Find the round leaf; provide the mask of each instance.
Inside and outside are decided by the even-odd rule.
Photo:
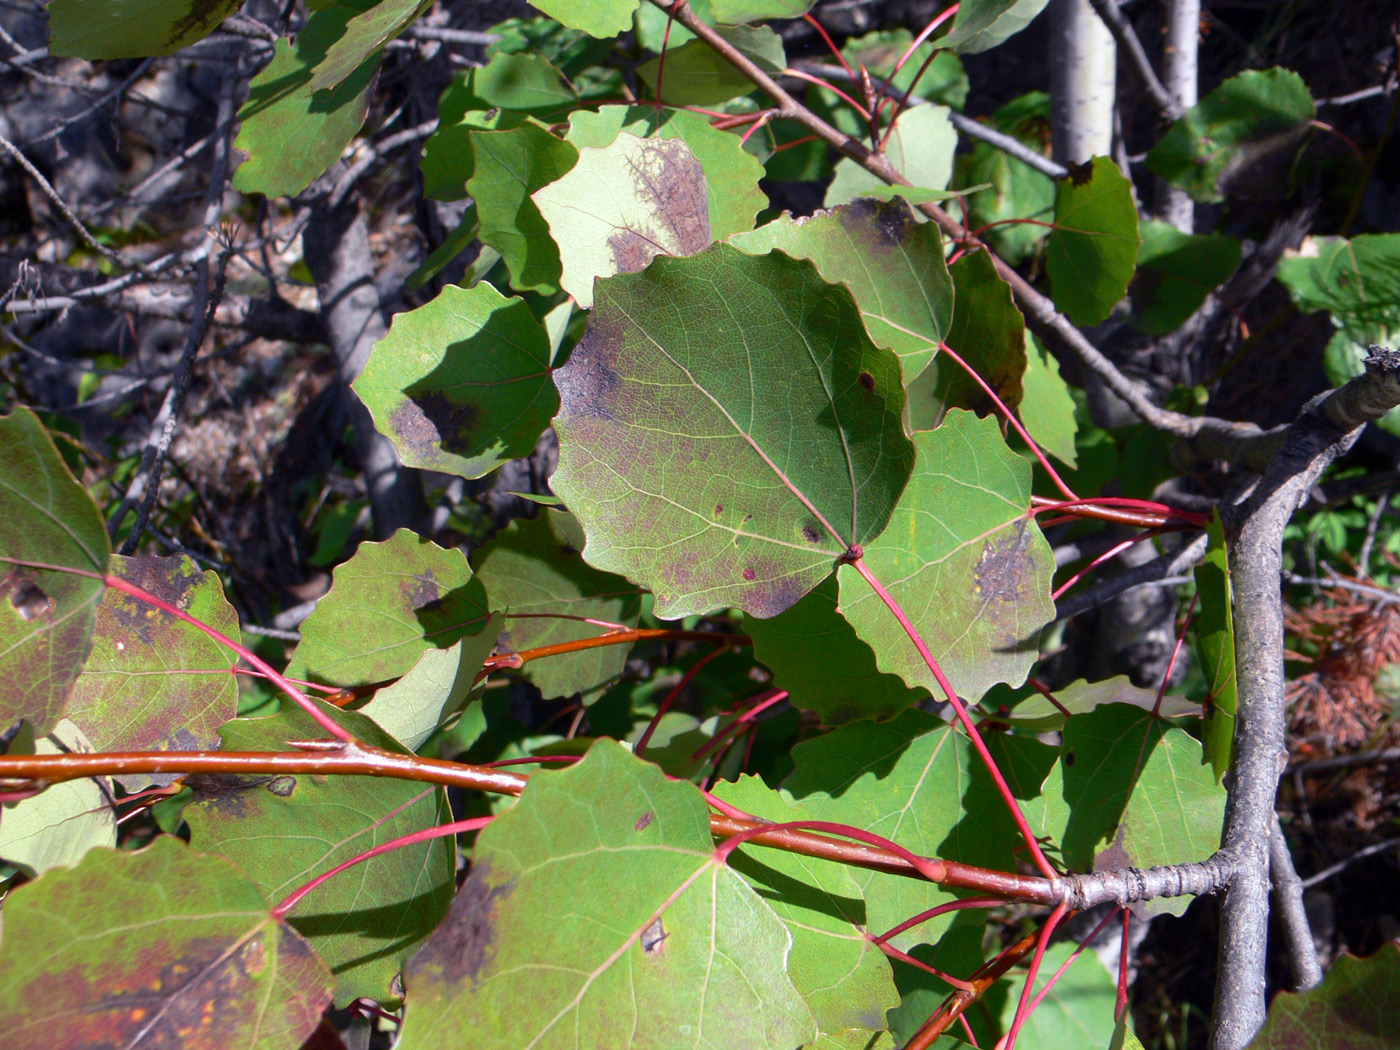
[[[519,802],[479,834],[472,870],[444,922],[405,970],[407,1013],[398,1045],[401,1050],[472,1046],[484,1050],[564,1045],[583,1050],[667,1050],[699,1041],[718,1050],[791,1050],[816,1036],[813,1015],[785,972],[791,937],[784,925],[731,867],[716,863],[704,800],[692,785],[673,781],[611,741],[599,741],[581,763],[563,771],[534,774]]]
[[[321,873],[387,841],[451,820],[444,789],[388,777],[326,777],[301,774],[273,776],[192,776],[185,779],[195,796],[183,812],[196,848],[231,859],[269,900],[278,900]],[[414,946],[431,932],[446,911],[454,888],[455,848],[451,837],[441,837],[391,851],[338,874],[300,901],[287,918],[330,966],[336,977],[336,1002],[343,1004],[362,996],[385,1002],[396,998],[390,984]],[[221,732],[225,751],[288,751],[287,741],[315,738],[322,732],[301,708],[288,705],[275,717],[231,721]],[[325,712],[364,743],[398,752],[399,745],[363,715],[322,705]]]
[[[1141,239],[1131,183],[1107,157],[1096,157],[1086,165],[1076,167],[1056,187],[1054,228],[1047,241],[1046,260],[1056,306],[1074,323],[1087,326],[1102,323],[1125,293],[1133,274]]]
[[[641,271],[657,254],[688,255],[702,250],[711,243],[708,191],[700,163],[682,140],[645,139],[623,132],[607,147],[582,149],[576,165],[561,178],[531,195],[543,216],[560,253],[562,272],[560,283],[582,309],[592,308],[594,278]]]
[[[1294,72],[1275,67],[1268,70],[1249,70],[1226,80],[1177,120],[1147,157],[1147,166],[1155,173],[1186,190],[1196,201],[1222,202],[1228,176],[1263,154],[1297,143],[1315,116],[1315,106],[1303,80]]]
[[[865,547],[865,563],[899,603],[954,686],[964,697],[977,698],[998,681],[1020,685],[1038,655],[1038,631],[1055,616],[1049,593],[1054,564],[1051,548],[1027,514],[1031,484],[1031,465],[1007,447],[994,420],[954,410],[937,430],[916,435],[917,458],[914,474],[883,535]],[[906,683],[942,694],[932,674],[893,615],[854,568],[844,565],[840,572],[840,608],[862,638],[874,649],[881,670],[899,675]]]
[[[389,331],[375,346],[354,388],[374,416],[376,427],[392,441],[405,465],[473,478],[482,477],[508,460],[529,455],[559,406],[551,375],[549,337],[521,298],[506,298],[484,281],[468,289],[450,285],[426,305],[395,316]]]
[[[552,486],[582,522],[589,541],[584,556],[600,569],[619,573],[655,592],[657,615],[671,619],[736,604],[756,616],[776,615],[821,581],[851,544],[867,542],[881,531],[908,475],[912,449],[899,424],[902,395],[897,358],[871,344],[849,291],[823,283],[812,265],[776,253],[754,258],[724,244],[687,258],[658,257],[646,271],[600,282],[587,333],[556,377],[563,403],[556,424],[561,453]]]
[[[752,230],[756,215],[768,205],[767,197],[758,186],[764,169],[755,157],[746,151],[738,136],[712,127],[704,118],[684,110],[660,109],[650,106],[604,106],[595,112],[579,110],[570,115],[570,130],[565,138],[580,149],[607,146],[613,143],[621,131],[642,137],[683,140],[701,164],[707,188],[710,230],[715,239],[723,239],[735,233]]]
[[[484,588],[473,578],[464,556],[457,550],[446,550],[405,530],[399,530],[387,541],[362,543],[353,556],[334,570],[332,587],[302,626],[302,637],[287,668],[287,676],[339,687],[349,687],[385,681],[406,674],[428,648],[447,648],[465,635],[480,633],[489,620]]]

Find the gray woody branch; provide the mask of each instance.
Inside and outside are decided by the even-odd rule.
[[[1280,584],[1283,530],[1323,470],[1354,443],[1362,427],[1400,404],[1400,352],[1372,346],[1365,372],[1340,388],[1312,400],[1298,420],[1277,436],[1277,449],[1254,491],[1224,512],[1234,599],[1235,651],[1239,689],[1234,760],[1221,851],[1237,867],[1224,896],[1211,1050],[1239,1050],[1249,1043],[1265,1017],[1265,976],[1270,884],[1270,846],[1278,778],[1286,763],[1283,648],[1284,630]]]

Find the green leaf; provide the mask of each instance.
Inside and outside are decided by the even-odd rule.
[[[767,197],[759,187],[764,168],[753,155],[746,152],[738,136],[712,127],[706,119],[688,111],[644,106],[603,106],[596,112],[579,110],[570,115],[570,129],[565,138],[580,149],[610,146],[621,132],[649,138],[682,139],[700,163],[707,184],[709,222],[712,235],[719,240],[753,228],[755,216],[767,206]]]
[[[489,593],[491,607],[514,615],[500,640],[503,651],[516,651],[598,636],[608,628],[581,621],[585,618],[635,628],[640,612],[640,591],[621,577],[592,568],[580,556],[585,544],[584,531],[570,514],[545,509],[534,519],[516,520],[475,556],[476,574]],[[521,673],[549,698],[593,693],[623,672],[630,645],[611,645],[526,663]],[[560,614],[583,619],[556,619],[548,614]]]
[[[1314,103],[1303,80],[1293,71],[1277,68],[1247,71],[1228,79],[1172,124],[1165,136],[1147,156],[1147,166],[1155,173],[1186,190],[1196,201],[1221,202],[1231,176],[1263,155],[1293,145],[1304,136],[1315,113]]]
[[[949,109],[945,106],[922,104],[905,109],[896,120],[885,149],[888,162],[914,187],[942,190],[946,188],[952,173],[953,157],[958,137],[949,118]],[[836,164],[834,177],[825,194],[823,206],[829,208],[883,189],[887,184],[850,158],[843,158]]]
[[[1023,380],[1024,396],[1019,406],[1018,414],[1027,431],[1044,452],[1055,457],[1073,469],[1078,465],[1075,441],[1077,431],[1076,408],[1067,384],[1060,374],[1058,364],[1039,344],[1030,332],[1025,331],[1027,368]]]
[[[968,201],[971,222],[977,227],[990,226],[982,236],[995,253],[1014,265],[1028,257],[1049,232],[1045,226],[1034,223],[1011,223],[1012,218],[1052,222],[1056,190],[1054,180],[991,144],[974,142],[959,179],[971,185],[990,184],[991,190],[971,196]],[[1043,92],[1030,92],[1001,107],[989,119],[995,129],[1011,135],[1035,152],[1044,152],[1050,137],[1049,96]]]
[[[1011,870],[1016,833],[1002,801],[980,784],[987,777],[964,732],[925,711],[909,710],[885,723],[854,722],[793,748],[794,771],[782,786],[818,820],[843,823],[881,835],[916,854]],[[923,911],[955,899],[953,894],[932,883],[876,871],[851,869],[850,873],[864,897],[866,930],[877,935]],[[905,951],[918,944],[936,942],[955,916],[946,914],[897,935],[889,943]]]
[[[389,332],[375,345],[363,372],[354,382],[354,389],[373,415],[377,429],[391,439],[405,465],[477,479],[509,460],[529,455],[560,404],[550,373],[550,348],[547,335],[521,298],[506,298],[484,281],[470,288],[447,286],[432,302],[394,317]]]
[[[217,747],[218,728],[238,714],[238,686],[233,672],[239,657],[197,628],[123,592],[109,588],[96,612],[92,654],[72,693],[67,714],[99,751],[197,750]],[[225,598],[219,578],[213,571],[202,572],[184,555],[168,557],[112,557],[110,573],[140,587],[238,642],[240,637],[238,615]],[[129,791],[171,783],[179,774],[134,774],[118,778]]]
[[[472,131],[495,130],[510,130],[527,120],[521,112],[498,108],[483,110],[465,108],[468,104],[481,103],[471,93],[471,88],[459,79],[445,91],[440,102],[438,129],[426,141],[419,166],[423,176],[425,196],[442,201],[462,200],[470,196],[466,184],[475,174],[475,160],[471,137]]]
[[[1038,654],[1038,631],[1054,617],[1049,595],[1054,563],[1048,543],[1027,515],[1031,485],[1031,466],[1007,447],[994,420],[954,410],[937,430],[915,435],[917,455],[914,473],[882,536],[865,546],[865,564],[903,609],[960,695],[975,699],[997,682],[1021,684]],[[860,635],[874,650],[881,670],[899,675],[907,684],[942,695],[931,673],[898,622],[853,566],[840,569],[840,607]]]
[[[715,21],[727,26],[763,20],[799,18],[814,6],[815,0],[710,0],[710,7]]]
[[[581,149],[577,163],[566,175],[532,194],[559,250],[562,267],[561,285],[583,310],[592,308],[594,279],[643,270],[658,254],[680,256],[694,254],[712,243],[707,182],[700,163],[682,139],[645,139],[621,132],[609,147]]]
[[[485,590],[473,577],[461,551],[444,549],[402,528],[386,541],[362,543],[351,558],[334,569],[332,587],[302,626],[301,638],[287,669],[288,676],[342,688],[385,681],[406,674],[429,648],[447,648],[466,635],[480,634],[489,620]]]
[[[1149,334],[1164,335],[1176,330],[1199,308],[1209,293],[1229,279],[1240,263],[1241,247],[1239,240],[1223,235],[1187,235],[1166,222],[1151,220],[1141,225],[1142,242],[1137,259],[1138,270],[1131,284],[1133,326]]]
[[[827,576],[851,543],[866,543],[881,531],[907,477],[912,449],[899,424],[901,393],[897,358],[871,344],[849,291],[824,283],[812,265],[776,253],[755,258],[722,243],[690,258],[658,257],[647,270],[600,281],[587,332],[556,379],[563,405],[555,424],[561,450],[552,485],[585,527],[588,562],[653,590],[657,616],[671,619],[733,605],[759,616],[776,616]],[[692,324],[695,317],[707,318],[701,339]]]
[[[170,55],[207,36],[241,5],[242,0],[50,0],[48,11],[50,30],[49,50],[52,55],[97,60]]]
[[[1204,733],[1204,760],[1210,763],[1218,782],[1229,766],[1233,751],[1237,691],[1231,589],[1223,525],[1217,511],[1209,529],[1209,544],[1204,560],[1194,571],[1200,606],[1196,626],[1196,650],[1208,687]]]
[[[234,145],[248,156],[233,175],[233,188],[246,193],[261,193],[267,196],[292,196],[302,191],[336,161],[363,124],[368,108],[368,92],[383,54],[378,52],[361,61],[334,89],[315,90],[312,86],[313,73],[325,57],[329,47],[343,36],[348,22],[366,6],[364,0],[352,5],[344,3],[313,13],[294,41],[277,40],[272,61],[252,79],[247,100],[237,115],[243,124]]]
[[[1059,839],[1065,863],[1074,871],[1115,870],[1204,860],[1218,849],[1226,795],[1210,768],[1201,765],[1199,743],[1178,727],[1137,707],[1114,703],[1069,718],[1062,731],[1062,758],[1042,787],[1047,816],[1044,830]],[[1189,902],[1184,898],[1164,898],[1143,905],[1150,914],[1182,914]]]
[[[633,15],[638,6],[638,0],[588,0],[584,4],[574,0],[530,0],[531,5],[570,28],[581,30],[596,38],[611,38],[631,28]]]
[[[1394,1020],[1400,995],[1400,946],[1389,940],[1375,954],[1363,959],[1345,952],[1340,955],[1319,986],[1301,993],[1282,991],[1272,1000],[1264,1024],[1248,1050],[1383,1050],[1394,1045]]]
[[[950,33],[939,41],[939,45],[962,54],[980,53],[995,47],[1023,29],[1041,12],[1049,0],[970,0],[961,4]]]
[[[474,131],[470,134],[476,167],[466,189],[476,201],[481,225],[479,239],[499,251],[510,272],[512,285],[518,290],[553,291],[561,274],[558,249],[550,236],[548,226],[530,194],[563,176],[577,162],[578,150],[534,124],[524,124],[511,130],[491,132]]]
[[[505,620],[496,614],[479,634],[465,638],[446,649],[427,649],[412,668],[397,682],[378,691],[370,702],[357,710],[359,714],[372,720],[408,751],[415,751],[465,706],[476,677],[493,649]]]
[[[680,46],[667,48],[664,69],[659,57],[637,67],[636,76],[652,98],[658,98],[657,81],[661,77],[660,101],[675,106],[707,106],[721,103],[756,90],[751,81],[703,40],[694,39]],[[781,38],[769,27],[721,26],[715,29],[726,41],[766,72],[772,74],[780,73],[787,65]]]
[[[976,250],[959,258],[950,269],[954,290],[953,323],[945,339],[946,344],[995,391],[1009,410],[1016,411],[1023,401],[1023,385],[1027,364],[1024,321],[1012,298],[1010,287],[997,273],[989,252]],[[929,430],[939,426],[950,408],[967,408],[983,416],[997,413],[996,405],[959,364],[945,355],[934,359],[908,386],[908,417],[911,431]]]
[[[0,1011],[6,1019],[7,1050],[47,1050],[99,1046],[177,1046],[191,1050],[277,1050],[300,1045],[313,1032],[331,998],[332,978],[324,963],[298,933],[274,919],[258,887],[224,859],[197,854],[173,836],[161,836],[140,852],[95,849],[74,869],[55,869],[14,891],[5,902],[4,940],[0,942]]]
[[[867,1046],[873,1033],[885,1031],[885,1012],[900,1003],[887,958],[869,939],[865,926],[865,904],[851,870],[843,865],[774,849],[742,847],[730,862],[787,926],[793,941],[787,964],[788,975],[815,1015],[820,1034],[838,1043],[853,1041],[858,1048]],[[810,811],[783,792],[771,791],[758,776],[741,776],[737,782],[723,781],[714,788],[718,797],[757,818],[779,823],[814,819]]]
[[[71,690],[89,654],[96,609],[102,598],[110,550],[106,529],[91,498],[72,475],[37,416],[23,405],[0,419],[0,507],[0,593],[0,724],[7,728],[25,718],[39,737],[51,731],[62,715]],[[97,580],[56,569],[39,569],[10,564],[8,558],[99,574]]]
[[[745,616],[744,631],[754,640],[754,656],[773,671],[775,687],[789,691],[793,705],[815,712],[826,726],[836,726],[862,718],[884,719],[891,717],[927,695],[924,691],[909,689],[899,677],[879,671],[873,650],[855,631],[838,609],[837,580],[829,577],[787,611],[769,619]]]
[[[533,54],[498,54],[484,67],[475,71],[471,81],[472,88],[486,105],[530,114],[543,118],[559,116],[578,103],[578,95],[560,71],[544,57]]]
[[[942,239],[935,225],[917,220],[908,204],[901,200],[883,202],[862,199],[803,220],[786,215],[749,233],[730,238],[735,247],[759,254],[777,249],[797,258],[810,259],[826,281],[844,283],[853,293],[872,341],[893,350],[900,358],[903,374],[912,380],[934,357],[954,318],[953,283],[944,260]]]
[[[432,2],[432,0],[377,0],[372,6],[358,12],[346,22],[343,34],[329,44],[322,59],[314,70],[308,87],[313,91],[335,87],[352,74],[365,59],[380,52],[387,43],[405,31]]]
[[[1400,327],[1400,234],[1362,235],[1350,240],[1337,237],[1306,238],[1300,251],[1288,253],[1279,263],[1277,275],[1301,311],[1329,310],[1340,325],[1351,329]]]
[[[323,872],[383,843],[451,820],[445,788],[390,778],[283,774],[195,776],[185,778],[195,797],[183,810],[195,848],[233,860],[269,900],[279,900]],[[453,894],[456,852],[452,837],[440,837],[388,852],[333,877],[293,907],[286,921],[302,934],[336,975],[336,1004],[344,1005],[361,995],[384,1003],[397,998],[390,984],[415,946],[429,934],[445,914]],[[288,703],[276,717],[233,720],[221,730],[224,751],[293,751],[287,741],[312,739],[323,734],[308,713]],[[367,717],[322,704],[323,712],[366,744],[401,754],[400,745]]]
[[[518,803],[479,834],[472,868],[445,921],[405,970],[407,1010],[398,1046],[403,1050],[471,1046],[485,1050],[515,1050],[528,1045],[568,1045],[582,1050],[680,1046],[703,1038],[708,1046],[738,1050],[790,1050],[815,1036],[814,1018],[785,971],[791,940],[788,930],[731,866],[716,863],[705,803],[693,785],[667,780],[658,768],[636,759],[612,741],[598,741],[582,762],[563,771],[535,773]],[[560,893],[567,894],[568,908],[559,908]]]
[[[0,860],[15,866],[31,878],[51,868],[73,866],[92,849],[99,847],[115,848],[117,841],[115,814],[103,789],[93,778],[51,784],[37,795],[4,805],[0,813]],[[60,755],[66,751],[48,737],[37,741],[32,750],[17,749],[13,740],[6,754]],[[60,730],[72,724],[63,722]]]
[[[1077,325],[1092,326],[1104,321],[1124,295],[1132,277],[1140,241],[1137,212],[1131,183],[1107,157],[1096,157],[1086,165],[1073,167],[1070,176],[1057,182],[1055,204],[1055,226],[1047,242],[1046,260],[1056,306]]]
[[[1025,1019],[1015,1044],[1025,1050],[1062,1050],[1069,1047],[1086,1048],[1107,1046],[1114,1037],[1117,984],[1093,950],[1084,950],[1079,954],[1049,990],[1042,1001]],[[1078,947],[1074,942],[1060,942],[1050,946],[1043,955],[1034,990],[1038,994]],[[1010,1030],[1021,997],[1012,993],[1003,1002],[1001,1020],[1003,1030]],[[1017,978],[1017,992],[1023,978]]]
[[[1131,1011],[1125,1009],[1118,1019],[1109,1046],[1109,1050],[1144,1050],[1144,1046],[1128,1025],[1131,1015]]]
[[[998,720],[1021,732],[1036,733],[1056,732],[1062,729],[1068,717],[1089,712],[1108,704],[1127,704],[1146,712],[1158,707],[1156,690],[1136,686],[1125,676],[1120,675],[1096,682],[1077,680],[1055,691],[1056,705],[1034,691],[1012,707],[1008,715],[998,715]],[[1165,718],[1200,714],[1200,706],[1181,696],[1169,695],[1163,697],[1158,713]]]

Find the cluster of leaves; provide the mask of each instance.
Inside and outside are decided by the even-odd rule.
[[[1201,657],[1213,676],[1209,711],[1116,681],[1072,684],[1051,701],[1023,687],[1053,613],[1053,558],[1032,511],[1035,450],[1077,466],[1075,403],[983,247],[949,244],[914,205],[962,192],[975,225],[1034,218],[988,236],[1013,261],[1040,252],[1054,304],[1078,325],[1101,323],[1131,289],[1131,322],[1150,334],[1174,330],[1239,263],[1239,243],[1139,221],[1130,180],[1103,156],[1056,182],[978,142],[961,157],[949,113],[967,93],[958,55],[996,47],[1044,4],[966,0],[944,34],[894,69],[912,41],[895,33],[849,42],[845,54],[907,88],[927,57],[926,101],[891,107],[884,152],[913,189],[892,188],[773,121],[747,78],[658,9],[636,0],[536,0],[548,17],[504,23],[486,61],[449,87],[421,165],[429,195],[472,202],[460,227],[409,281],[421,286],[469,246],[478,251],[463,281],[395,320],[354,387],[406,465],[476,479],[531,451],[551,425],[559,442],[552,500],[468,558],[406,532],[358,547],[306,624],[285,674],[352,700],[356,710],[316,701],[239,719],[235,655],[187,618],[240,641],[218,579],[185,560],[112,556],[102,519],[31,411],[1,417],[0,725],[22,724],[6,754],[210,750],[296,753],[328,721],[363,743],[401,756],[569,761],[533,775],[518,802],[483,807],[465,883],[457,879],[445,790],[387,777],[278,774],[189,776],[160,836],[140,850],[118,849],[113,809],[171,789],[175,773],[121,771],[9,803],[0,817],[0,854],[17,872],[0,943],[0,1010],[12,1045],[301,1046],[329,1004],[404,1008],[398,1046],[892,1047],[911,1039],[951,987],[938,974],[969,975],[1002,950],[985,904],[931,882],[767,849],[715,850],[710,804],[772,822],[817,821],[871,833],[913,854],[1015,873],[1022,845],[1008,800],[1060,870],[1081,872],[1205,860],[1219,844],[1233,721],[1228,585],[1219,535],[1202,575]],[[272,196],[304,190],[359,132],[383,48],[428,6],[419,0],[321,2],[251,84],[235,187]],[[1208,201],[1244,152],[1304,134],[1313,106],[1297,76],[1275,70],[1234,77],[1173,125],[1147,160],[1152,170]],[[54,52],[100,57],[173,52],[212,30],[238,3],[54,2]],[[1019,1027],[1020,1046],[1133,1045],[1114,982],[1095,955],[1055,945],[1043,964],[1064,977]],[[1377,319],[1337,261],[1390,250],[1360,237],[1297,260],[1287,279],[1301,302],[1332,310],[1342,336],[1367,340]],[[692,5],[737,52],[771,73],[787,67],[780,36],[754,21],[803,13],[802,0],[716,0]],[[518,671],[546,699],[579,698],[586,735],[526,730],[483,674],[558,647]],[[705,629],[720,650],[676,649],[650,679],[628,673],[632,630]],[[828,178],[824,212],[805,220],[765,214],[762,179]],[[1005,1035],[1020,1011],[1006,978],[965,1019],[983,1046]],[[941,711],[942,676],[979,713],[994,767]],[[995,124],[1034,143],[1043,97],[1027,96],[995,115]],[[871,129],[825,90],[812,103],[852,135]],[[404,836],[410,841],[299,895],[313,879]],[[664,710],[686,684],[701,696],[688,714]],[[1379,971],[1344,970],[1345,996]],[[1146,914],[1183,910],[1176,899],[1147,902]]]

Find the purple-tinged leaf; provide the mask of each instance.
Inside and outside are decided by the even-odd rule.
[[[583,761],[565,770],[535,773],[518,803],[480,833],[471,871],[443,923],[405,969],[406,1013],[398,1050],[516,1050],[528,1046],[568,1046],[579,1050],[668,1050],[698,1043],[720,1050],[791,1050],[817,1035],[813,1015],[786,972],[792,938],[783,923],[732,867],[717,862],[704,799],[692,785],[672,780],[609,740],[595,743]]]
[[[596,567],[623,575],[655,592],[657,616],[675,618],[733,605],[759,616],[776,616],[822,580],[852,544],[868,542],[881,531],[908,475],[912,448],[901,427],[902,390],[896,356],[872,345],[848,290],[824,283],[812,265],[777,253],[755,258],[722,243],[688,258],[658,257],[645,271],[600,281],[587,332],[556,379],[563,403],[556,424],[561,453],[552,486],[579,519],[589,539],[584,556]]]
[[[37,737],[48,733],[63,714],[71,689],[89,654],[95,611],[104,591],[103,581],[55,570],[29,568],[0,561],[0,732],[22,719],[29,720]],[[21,406],[0,421],[0,557],[103,574],[107,571],[110,547],[105,527],[92,500],[70,472],[35,413]]]
[[[5,1050],[70,1050],[106,1046],[145,1050],[174,1046],[187,1050],[284,1050],[301,1045],[316,1027],[331,998],[332,978],[325,964],[298,933],[274,919],[262,892],[225,859],[197,854],[174,836],[161,836],[140,852],[95,849],[74,869],[55,869],[14,891],[6,901],[3,939],[0,943],[0,1016],[4,1016]]]
[[[91,657],[74,687],[67,713],[98,751],[190,751],[217,747],[219,726],[236,717],[239,691],[234,672],[239,657],[192,625],[123,592],[109,589],[97,609]],[[203,572],[186,556],[129,558],[113,555],[110,573],[138,586],[239,642],[238,615],[225,599],[219,577],[212,571]],[[117,778],[130,791],[172,782],[179,774],[133,774]]]
[[[1340,955],[1319,986],[1302,993],[1282,992],[1273,999],[1264,1024],[1248,1050],[1389,1050],[1395,1045],[1396,1017],[1400,1010],[1400,946],[1389,940],[1375,954],[1362,959],[1346,952]]]

